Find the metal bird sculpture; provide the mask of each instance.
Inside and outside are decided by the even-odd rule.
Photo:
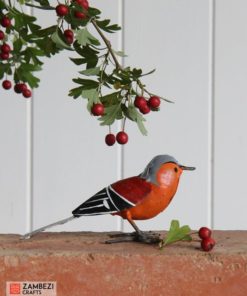
[[[152,232],[142,232],[137,226],[134,220],[146,220],[154,217],[166,209],[169,204],[176,193],[181,174],[185,170],[194,170],[195,168],[182,165],[173,157],[168,155],[158,155],[151,160],[140,175],[120,180],[104,188],[98,192],[72,211],[73,216],[56,222],[43,227],[26,234],[22,238],[27,239],[37,233],[45,230],[56,225],[63,224],[69,221],[82,216],[100,215],[107,214],[118,215],[129,222],[136,231],[131,234],[118,234],[114,236],[118,239],[108,241],[109,243],[127,241],[137,241],[147,243],[152,243],[160,241],[159,234]]]

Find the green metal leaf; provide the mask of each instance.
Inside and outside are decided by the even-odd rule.
[[[169,231],[164,241],[163,242],[163,246],[176,242],[182,240],[191,240],[190,235],[191,230],[189,226],[187,225],[180,227],[179,222],[178,220],[172,220],[171,223]]]

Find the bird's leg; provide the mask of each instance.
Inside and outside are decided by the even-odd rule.
[[[134,233],[134,238],[133,240],[138,242],[149,243],[147,244],[159,243],[161,240],[160,235],[157,233],[149,231],[150,232],[144,232],[139,229],[133,220],[129,217],[127,217],[128,222],[132,225],[133,228],[135,229],[136,233]]]
[[[131,233],[119,233],[111,235],[110,236],[111,238],[115,238],[116,239],[107,240],[105,243],[109,244],[114,243],[127,242],[131,242],[135,241],[136,242],[140,242],[150,244],[158,243],[161,241],[160,236],[158,233],[153,232],[149,231],[150,232],[144,232],[139,229],[135,223],[131,218],[132,217],[127,217],[127,219],[132,226],[135,230],[135,232]]]

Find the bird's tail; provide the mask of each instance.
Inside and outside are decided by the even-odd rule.
[[[53,227],[57,225],[61,225],[66,223],[78,217],[72,216],[69,217],[65,219],[61,220],[60,220],[51,224],[45,226],[30,232],[25,234],[20,238],[23,239],[27,239],[31,238],[34,234],[41,232],[49,228]]]

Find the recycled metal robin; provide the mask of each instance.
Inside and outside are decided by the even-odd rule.
[[[45,230],[56,225],[63,224],[73,219],[83,216],[100,215],[107,214],[118,215],[127,220],[136,231],[130,234],[124,233],[111,236],[118,237],[114,240],[107,241],[108,243],[128,241],[137,241],[147,243],[154,243],[160,241],[159,234],[152,232],[142,232],[137,226],[134,220],[146,220],[154,217],[163,211],[169,204],[176,193],[181,174],[185,170],[194,170],[194,167],[189,167],[179,164],[177,160],[173,157],[168,155],[158,155],[151,160],[140,175],[124,179],[116,182],[106,187],[94,195],[72,211],[73,216],[56,222],[43,227],[26,234],[22,238],[26,239],[37,233]]]

